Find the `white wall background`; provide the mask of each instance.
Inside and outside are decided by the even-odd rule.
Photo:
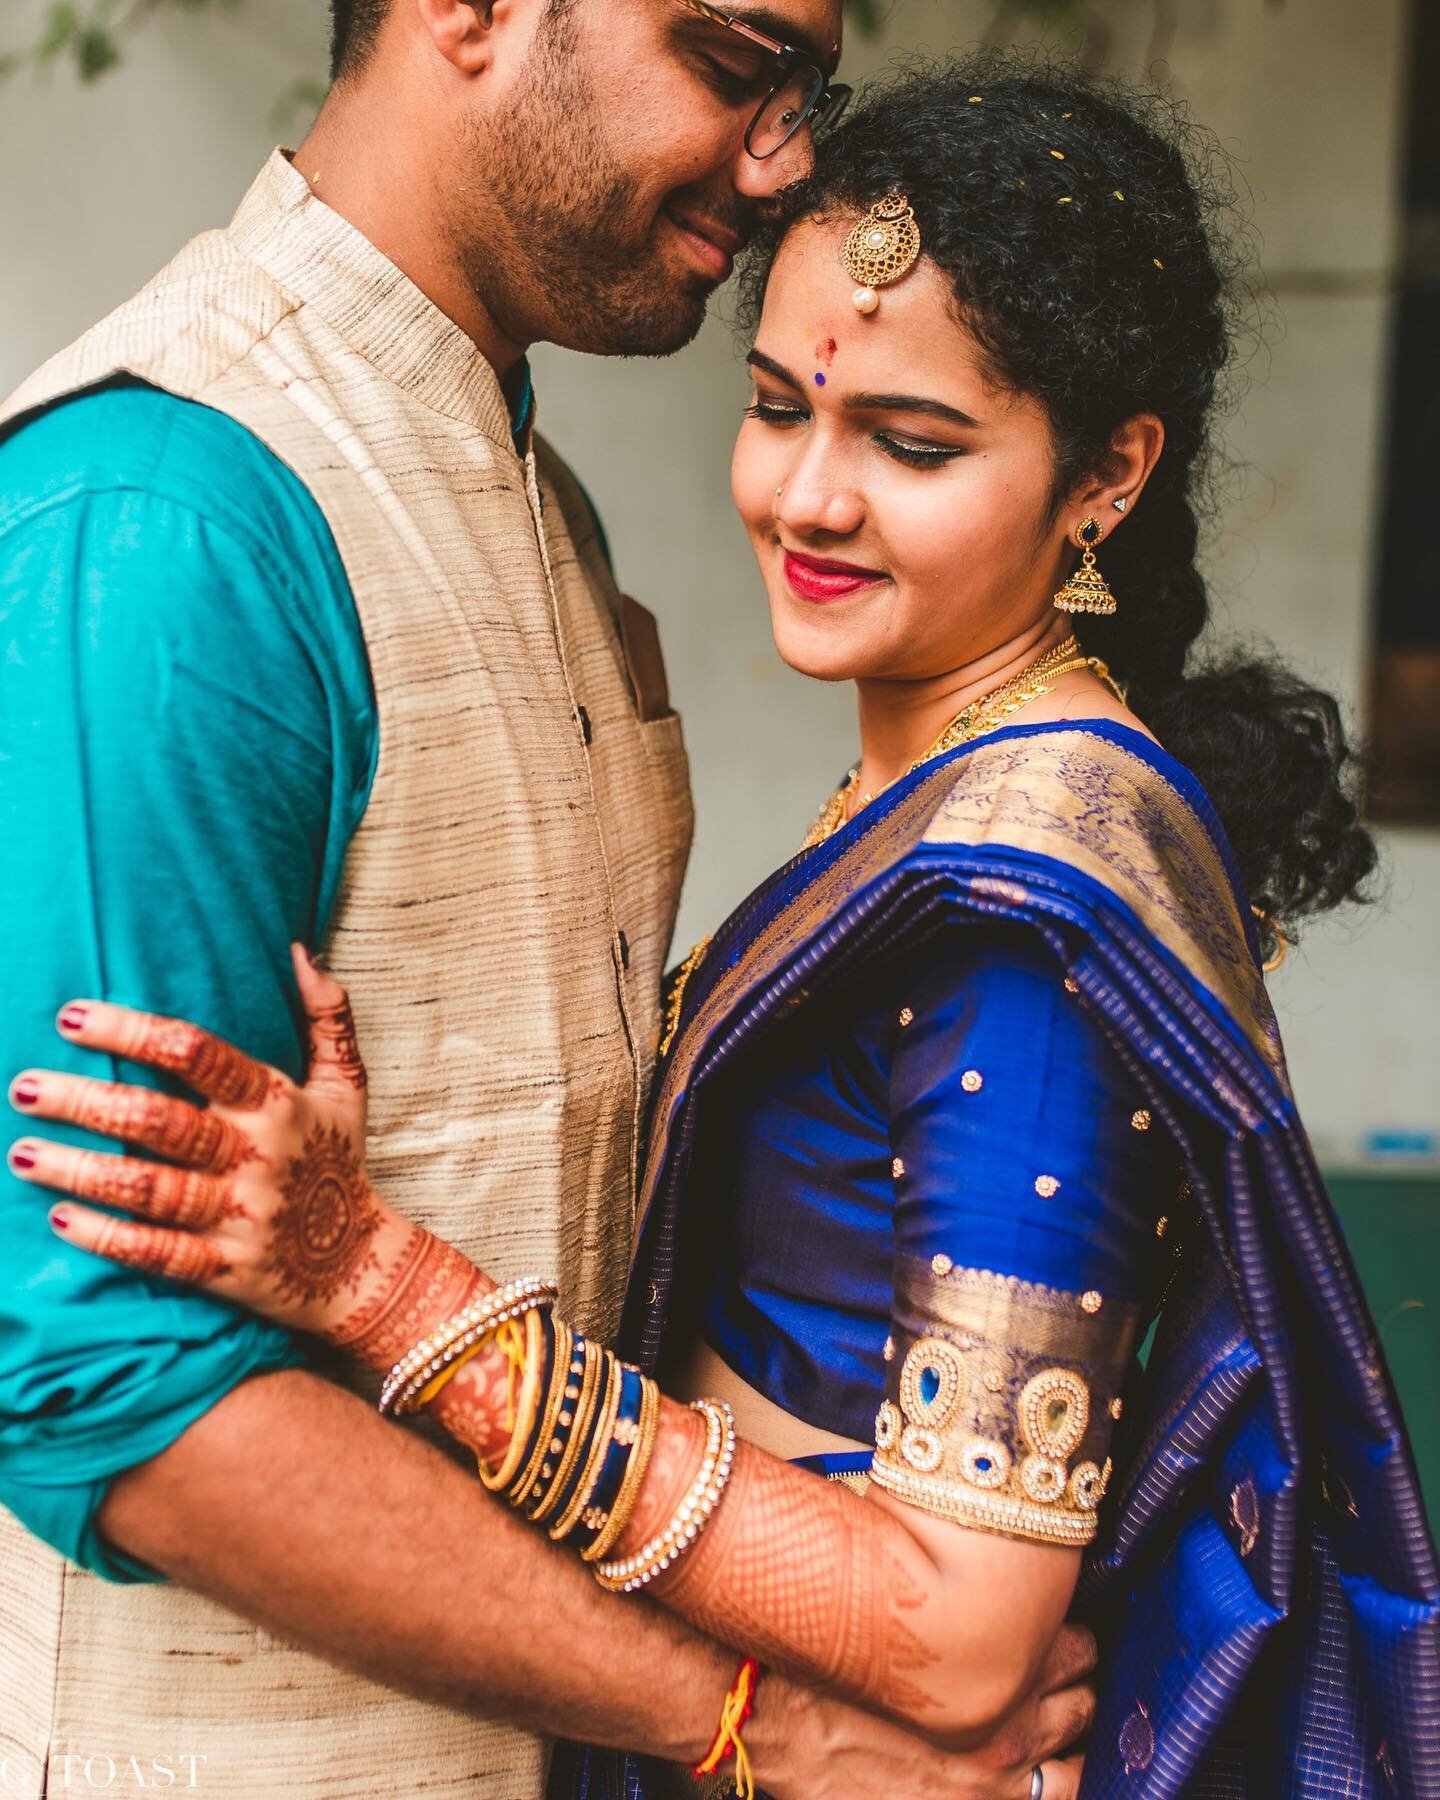
[[[1210,554],[1222,615],[1233,629],[1271,636],[1302,669],[1356,701],[1362,689],[1390,273],[1397,239],[1395,162],[1405,0],[1186,0],[1167,53],[1175,84],[1242,162],[1282,317],[1227,441],[1247,475]],[[795,846],[820,799],[854,752],[850,695],[795,678],[773,654],[759,585],[728,499],[727,457],[746,389],[728,329],[716,320],[678,360],[611,364],[542,349],[536,357],[543,428],[576,462],[608,522],[623,584],[661,613],[674,693],[687,721],[701,823],[678,935],[683,949]],[[191,233],[224,219],[278,134],[272,110],[295,78],[324,68],[324,0],[248,0],[233,13],[172,20],[142,35],[121,71],[83,92],[63,70],[42,82],[25,76],[0,89],[0,392],[142,282]],[[1440,834],[1389,832],[1384,907],[1314,930],[1274,983],[1300,1099],[1316,1139],[1332,1161],[1350,1160],[1373,1128],[1440,1131]],[[867,72],[900,47],[940,49],[977,40],[995,16],[990,0],[895,0],[884,39],[852,46],[847,68]],[[1117,70],[1141,73],[1155,13],[1147,0],[1112,0]],[[6,0],[0,11],[0,49],[23,40],[43,0]]]

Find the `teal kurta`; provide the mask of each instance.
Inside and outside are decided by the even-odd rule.
[[[287,945],[323,936],[349,842],[366,804],[377,752],[377,718],[361,627],[334,540],[308,489],[248,431],[217,411],[130,383],[59,404],[0,442],[0,819],[7,848],[0,877],[0,933],[6,946],[0,1061],[5,1080],[27,1064],[154,1083],[153,1072],[80,1055],[53,1030],[56,1007],[89,993],[193,1018],[296,1076],[304,1065]],[[59,1242],[47,1227],[47,1196],[0,1171],[0,1503],[66,1556],[114,1579],[148,1574],[103,1544],[92,1521],[114,1475],[161,1451],[239,1381],[302,1360],[289,1334],[213,1300],[109,1265]]]

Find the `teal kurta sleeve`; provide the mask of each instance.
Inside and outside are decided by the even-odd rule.
[[[342,563],[322,514],[298,478],[241,426],[217,412],[135,384],[117,384],[64,403],[24,423],[0,444],[0,929],[4,966],[0,1080],[32,1065],[147,1082],[151,1072],[78,1053],[54,1032],[54,1012],[68,998],[90,995],[193,1019],[295,1075],[304,1063],[287,945],[323,934],[348,843],[367,801],[377,750],[377,719],[362,635]],[[116,1580],[148,1576],[101,1541],[93,1518],[114,1475],[159,1452],[244,1378],[302,1360],[289,1335],[217,1301],[113,1267],[57,1241],[46,1225],[48,1195],[0,1174],[0,1504],[69,1557]],[[27,1128],[13,1111],[8,1142]]]

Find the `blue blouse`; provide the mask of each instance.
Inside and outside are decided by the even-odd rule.
[[[1003,1426],[958,1409],[946,1421],[1024,1461],[1027,1448],[1015,1411],[1032,1373],[1091,1362],[1083,1411],[1107,1415],[1090,1449],[1103,1452],[1140,1320],[1153,1306],[1169,1254],[1160,1223],[1178,1186],[1178,1158],[1100,1026],[1067,986],[1060,965],[1033,930],[1002,925],[935,937],[835,1000],[814,1002],[752,1049],[706,1098],[692,1169],[709,1193],[691,1215],[706,1219],[707,1242],[684,1261],[704,1271],[704,1337],[738,1375],[787,1411],[826,1431],[870,1442],[895,1358],[923,1337],[972,1345],[977,1321],[948,1315],[981,1295],[996,1331],[973,1369],[942,1348],[938,1365],[915,1363],[921,1399],[951,1377],[1010,1396]],[[1068,1321],[1092,1341],[1059,1340],[1045,1318],[1068,1305]],[[893,1420],[895,1434],[926,1422],[905,1412]],[[1018,1295],[1031,1316],[1013,1317]]]

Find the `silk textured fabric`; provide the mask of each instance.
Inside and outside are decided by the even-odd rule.
[[[704,1232],[704,1242],[682,1247],[681,1264],[706,1271],[705,1336],[740,1377],[787,1411],[835,1435],[869,1442],[900,1334],[915,1332],[917,1293],[897,1321],[896,1256],[946,1271],[982,1269],[1060,1291],[1101,1292],[1113,1319],[1120,1305],[1158,1296],[1170,1255],[1158,1258],[1154,1225],[1176,1189],[1177,1152],[1143,1112],[1141,1095],[1098,1025],[1065,984],[1057,958],[1031,934],[998,923],[986,931],[940,932],[794,1015],[712,1084],[700,1116],[689,1213]]]
[[[706,1092],[773,1030],[935,930],[1021,925],[1057,960],[1186,1167],[1189,1194],[1166,1221],[1172,1268],[1150,1356],[1114,1437],[1115,1472],[1077,1598],[1102,1638],[1101,1688],[1082,1795],[1194,1800],[1435,1800],[1440,1794],[1440,1573],[1379,1345],[1289,1092],[1246,900],[1213,810],[1194,778],[1139,733],[1105,723],[1069,723],[1006,728],[908,777],[829,840],[791,861],[734,913],[691,978],[659,1087],[625,1335],[630,1350],[653,1362],[684,1279],[685,1226]],[[598,1760],[564,1766],[565,1792],[614,1793]],[[625,1779],[644,1787],[645,1769],[631,1762]]]
[[[141,293],[33,377],[0,410],[13,419],[123,372],[231,415],[303,480],[334,534],[362,623],[378,703],[380,750],[369,805],[350,848],[327,947],[329,963],[350,989],[371,1075],[371,1171],[390,1199],[503,1278],[536,1267],[558,1271],[567,1315],[597,1335],[613,1330],[623,1292],[640,1128],[658,1027],[659,982],[688,849],[691,815],[679,719],[640,720],[618,628],[621,605],[578,485],[542,442],[517,457],[501,387],[474,345],[276,153],[225,230],[202,235]],[[271,1640],[219,1608],[172,1587],[116,1588],[35,1549],[9,1518],[0,1518],[0,1562],[19,1571],[0,1596],[0,1750],[38,1791],[44,1768],[68,1752],[173,1755],[178,1720],[197,1742],[209,1795],[369,1800],[377,1791],[533,1796],[544,1783],[545,1747],[530,1736],[419,1704]]]

